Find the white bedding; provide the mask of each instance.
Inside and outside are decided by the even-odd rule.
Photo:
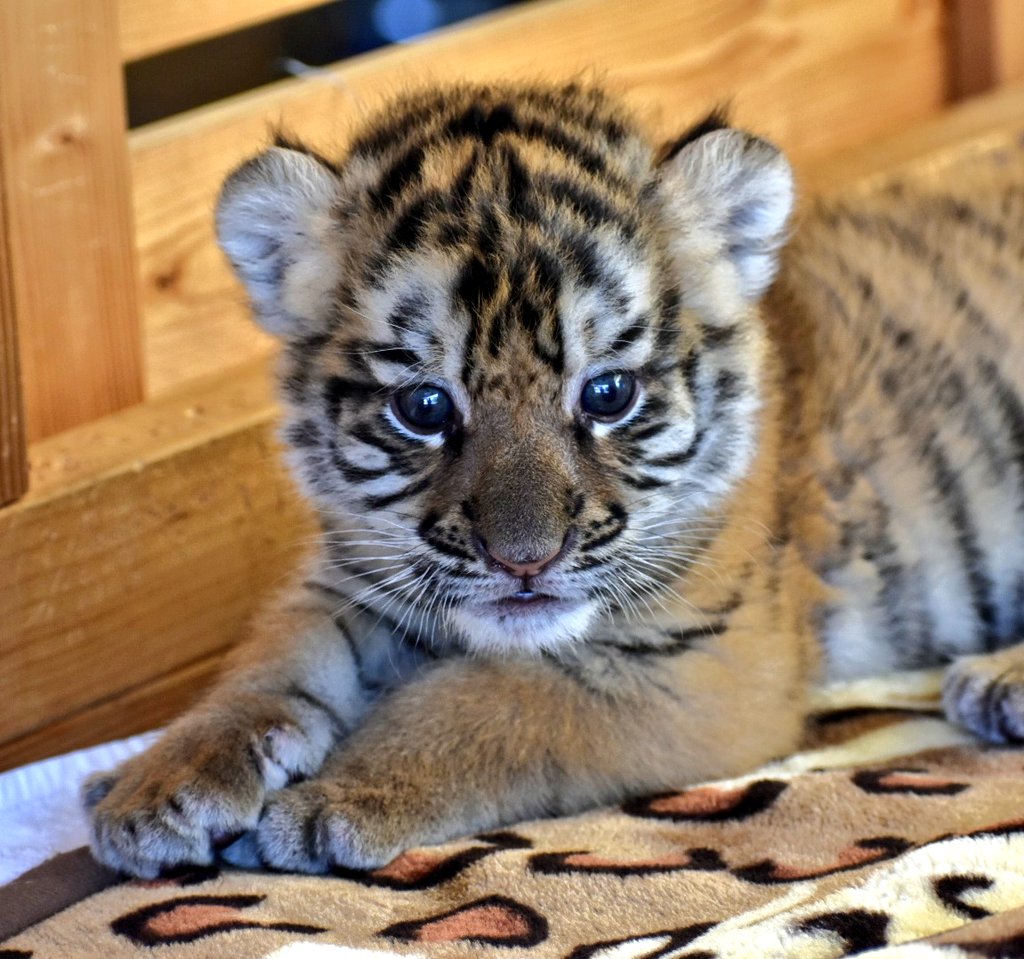
[[[0,886],[56,854],[86,845],[88,841],[84,816],[80,808],[78,794],[81,782],[91,773],[108,769],[143,749],[156,738],[159,732],[150,732],[41,761],[0,774]]]

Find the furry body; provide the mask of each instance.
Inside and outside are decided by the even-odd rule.
[[[229,177],[217,213],[221,242],[249,291],[257,317],[284,340],[282,379],[294,469],[324,518],[323,548],[206,698],[147,753],[87,787],[98,857],[141,876],[180,862],[209,862],[218,839],[251,829],[264,862],[307,871],[379,865],[411,845],[740,772],[793,749],[800,734],[807,683],[990,650],[1017,639],[1022,608],[1024,455],[1019,332],[1010,326],[1020,299],[1020,251],[1007,241],[1021,205],[998,190],[990,207],[896,193],[853,210],[823,206],[804,225],[766,304],[793,197],[789,167],[775,148],[712,117],[658,152],[601,92],[575,87],[463,87],[406,97],[371,124],[339,163],[282,142]],[[949,684],[949,712],[994,739],[1020,736],[1011,661],[960,660]]]

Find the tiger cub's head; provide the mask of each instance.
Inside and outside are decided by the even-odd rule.
[[[713,116],[657,152],[617,107],[595,88],[463,86],[405,96],[380,113],[337,161],[283,139],[229,176],[216,211],[220,243],[246,286],[258,321],[283,340],[287,439],[300,480],[326,516],[341,584],[366,605],[434,614],[471,649],[548,651],[582,638],[600,614],[640,607],[693,561],[708,524],[704,521],[748,467],[755,444],[763,334],[753,306],[772,280],[793,194],[790,169],[778,150]]]

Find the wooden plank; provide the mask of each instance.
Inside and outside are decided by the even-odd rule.
[[[132,688],[143,686],[187,663],[213,654],[238,637],[255,603],[284,581],[312,527],[280,465],[272,425],[275,409],[268,394],[266,369],[260,364],[225,383],[206,384],[191,391],[187,398],[144,404],[38,444],[32,447],[34,482],[25,498],[0,512],[0,619],[5,637],[0,646],[0,686],[19,708],[0,711],[0,742],[17,739]]]
[[[123,98],[117,44],[115,0],[5,0],[0,5],[0,159],[14,309],[18,322],[27,435],[31,441],[139,401],[143,394],[140,335]]]
[[[322,5],[326,0],[119,0],[120,30],[120,53],[124,61],[137,60],[175,48]]]
[[[210,214],[218,186],[227,171],[266,141],[268,124],[281,122],[328,151],[343,146],[348,126],[384,94],[424,78],[572,77],[596,63],[642,114],[651,116],[657,135],[669,137],[711,105],[732,96],[738,120],[773,137],[800,159],[812,159],[935,114],[945,95],[941,0],[908,4],[890,0],[780,0],[769,5],[745,2],[681,3],[677,0],[647,0],[639,17],[633,0],[559,0],[533,3],[442,32],[431,39],[372,53],[321,73],[318,79],[285,82],[133,132],[131,139],[136,225],[140,248],[148,384],[155,396],[197,373],[213,373],[230,357],[240,360],[267,353],[272,344],[248,323],[242,298],[213,243]]]
[[[805,166],[798,171],[802,190],[810,195],[848,189],[852,183],[859,189],[874,189],[878,182],[905,168],[912,169],[925,165],[936,174],[949,164],[966,162],[970,156],[989,152],[1010,144],[1015,136],[1024,136],[1024,84],[1016,84],[995,91],[985,96],[966,101],[938,116],[896,135],[873,141]]]
[[[45,757],[144,732],[164,725],[195,702],[216,675],[223,656],[218,653],[177,669],[169,674],[90,706],[14,740],[0,743],[0,771]]]
[[[947,33],[949,45],[949,90],[952,100],[973,96],[994,88],[1024,80],[1024,29],[1021,22],[1024,11],[1019,0],[949,0],[949,25]]]
[[[16,707],[0,713],[0,756],[19,763],[66,747],[72,726],[80,744],[137,729],[149,717],[163,722],[160,700],[196,662],[210,662],[210,670],[194,681],[205,683],[219,650],[238,636],[249,613],[295,563],[301,539],[310,535],[311,523],[276,464],[271,430],[275,415],[264,364],[256,363],[227,379],[197,385],[181,395],[142,405],[32,447],[34,487],[22,501],[0,512],[0,622],[5,626],[0,651],[0,686]],[[878,172],[886,164],[934,171],[936,157],[970,157],[979,141],[987,149],[1016,148],[1024,121],[1024,88],[955,110],[945,119],[875,148],[881,162],[813,164],[803,179],[837,189],[846,177]]]
[[[2,193],[0,193],[0,506],[19,498],[28,487],[28,459],[25,435],[16,321],[13,302],[12,277],[10,271]],[[0,165],[0,183],[4,179]]]

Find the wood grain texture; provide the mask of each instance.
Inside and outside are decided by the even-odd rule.
[[[107,700],[91,705],[20,737],[0,743],[0,770],[9,769],[45,756],[55,755],[147,731],[164,725],[197,701],[216,675],[223,656],[222,651],[172,670],[168,674],[126,690],[112,694]]]
[[[19,498],[28,487],[28,457],[24,424],[16,318],[14,308],[11,269],[3,205],[3,194],[0,190],[0,506]],[[0,163],[0,182],[3,181],[2,163]]]
[[[882,180],[905,168],[923,176],[926,168],[933,176],[940,176],[947,165],[964,162],[971,155],[989,152],[1010,145],[1024,130],[1024,84],[1015,84],[961,103],[934,118],[921,122],[898,134],[865,143],[810,164],[801,165],[798,171],[801,191],[808,195],[851,189],[872,190]]]
[[[32,447],[34,482],[25,498],[0,512],[0,616],[5,640],[0,644],[0,687],[18,708],[0,710],[0,742],[19,739],[214,653],[239,637],[254,606],[285,581],[311,531],[308,516],[281,467],[273,431],[274,406],[268,394],[266,371],[261,363],[226,382],[202,385],[185,397],[144,404],[38,444]]]
[[[141,59],[167,50],[227,33],[324,4],[325,0],[119,0],[120,40],[120,56],[126,61]]]
[[[139,401],[143,394],[140,333],[122,87],[117,45],[115,0],[5,0],[0,5],[0,162],[14,311],[18,325],[27,437],[32,441]]]
[[[809,160],[935,114],[942,102],[944,82],[941,0],[905,3],[894,0],[731,0],[711,3],[647,0],[640,14],[633,0],[544,0],[439,33],[430,39],[369,54],[323,72],[314,80],[288,81],[133,132],[131,140],[136,226],[140,250],[149,395],[158,395],[197,374],[208,373],[268,352],[272,343],[249,323],[242,298],[213,243],[210,212],[221,180],[234,165],[266,143],[268,125],[282,123],[327,151],[340,151],[352,124],[386,94],[425,78],[568,77],[599,65],[611,86],[620,89],[660,136],[669,137],[712,105],[732,97],[738,121],[776,139],[798,159]]]

